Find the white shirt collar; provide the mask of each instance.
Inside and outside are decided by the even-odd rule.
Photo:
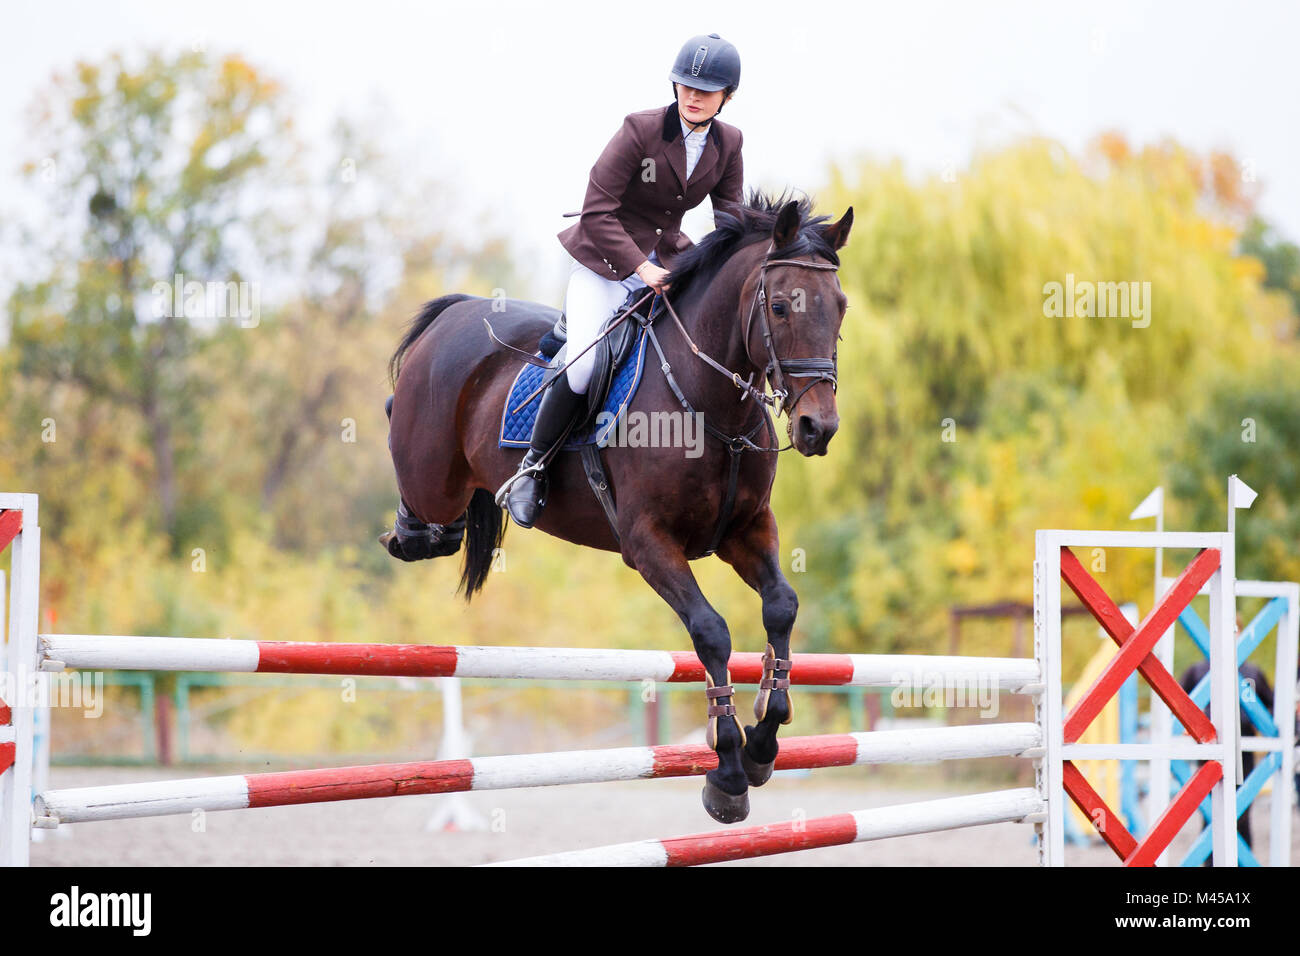
[[[679,115],[679,119],[684,137],[689,136],[694,136],[697,140],[706,137],[708,132],[709,127],[703,127],[693,131],[690,126]],[[709,125],[711,128],[711,120]]]

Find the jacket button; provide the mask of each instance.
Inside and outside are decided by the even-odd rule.
[[[672,214],[670,210],[665,210],[665,215],[669,216],[673,215]]]
[[[676,196],[677,200],[683,200],[684,197],[680,194]]]
[[[655,230],[657,235],[662,234],[662,229],[658,228]]]

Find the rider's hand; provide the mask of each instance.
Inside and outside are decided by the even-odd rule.
[[[646,259],[636,270],[636,273],[646,285],[653,289],[656,293],[661,293],[668,287],[665,283],[671,272],[658,266]]]

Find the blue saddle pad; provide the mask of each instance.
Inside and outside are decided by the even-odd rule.
[[[646,346],[646,329],[640,327],[629,355],[615,371],[611,386],[601,411],[608,414],[607,420],[597,419],[588,427],[580,432],[571,433],[564,446],[566,450],[579,448],[584,445],[602,442],[624,414],[634,395],[642,377]],[[546,370],[536,365],[525,364],[518,374],[509,392],[502,414],[499,447],[528,447],[536,416],[544,393],[539,394],[515,413],[510,413],[519,403],[540,385]],[[534,356],[543,361],[548,360],[538,351]]]

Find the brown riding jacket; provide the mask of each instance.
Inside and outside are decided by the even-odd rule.
[[[692,246],[691,240],[679,231],[683,214],[710,197],[715,211],[742,203],[742,131],[715,118],[710,123],[705,147],[688,181],[686,174],[686,151],[676,101],[670,105],[629,114],[593,166],[579,222],[557,234],[562,245],[579,262],[596,273],[617,281],[626,278],[656,249],[662,266],[671,269],[672,257]]]

